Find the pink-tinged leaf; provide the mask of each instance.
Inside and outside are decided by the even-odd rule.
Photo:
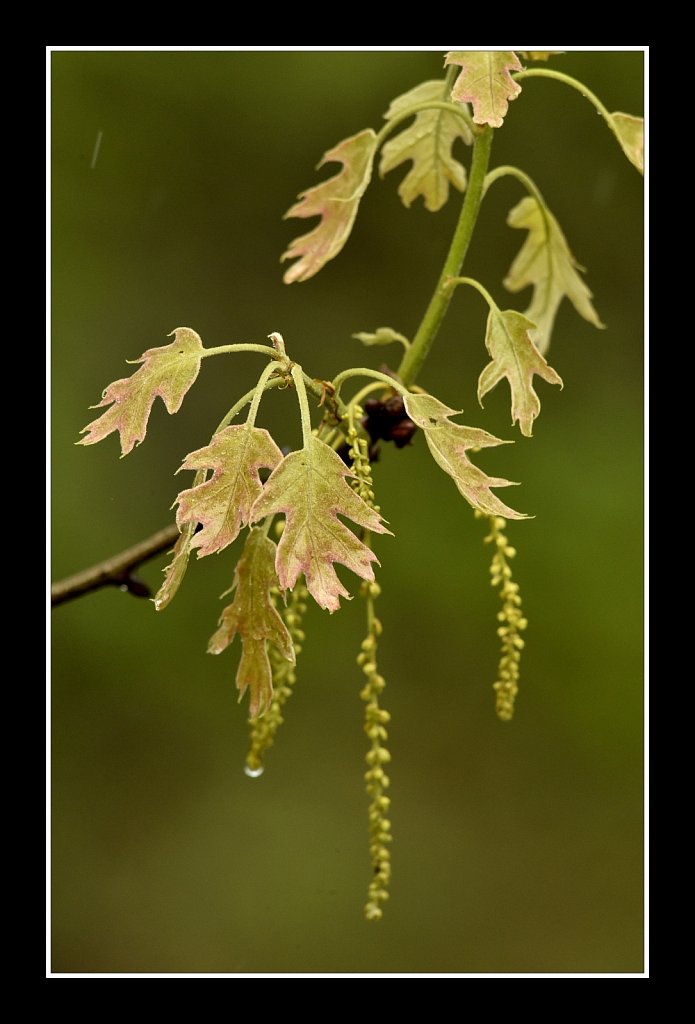
[[[547,352],[558,306],[565,296],[570,300],[578,314],[599,329],[603,326],[591,302],[592,294],[578,273],[582,268],[576,262],[558,222],[547,207],[541,207],[535,198],[529,196],[521,200],[509,213],[507,220],[509,227],[528,230],[529,234],[503,283],[513,294],[532,284],[534,290],[532,300],[524,314],[535,324],[530,336],[541,354]]]
[[[503,311],[491,309],[488,317],[485,344],[492,361],[485,367],[480,376],[478,386],[478,398],[482,406],[482,398],[504,378],[508,379],[511,392],[512,425],[518,421],[522,434],[531,437],[534,420],[541,410],[540,401],[533,387],[533,378],[536,374],[549,383],[563,386],[562,380],[553,368],[549,366],[532,341],[529,332],[536,326],[531,320],[514,310]]]
[[[388,141],[382,148],[379,172],[381,177],[404,162],[412,161],[411,168],[399,186],[398,193],[407,208],[421,194],[427,210],[435,212],[443,207],[449,196],[449,183],[463,193],[466,186],[466,169],[452,156],[452,146],[458,137],[470,146],[473,140],[471,129],[459,115],[439,109],[419,111],[412,124]],[[424,82],[393,101],[385,115],[387,120],[397,117],[414,105],[434,101],[444,101],[448,98],[442,80]]]
[[[165,579],[153,600],[157,611],[164,610],[174,597],[184,577],[188,564],[194,528],[194,524],[186,524],[170,553],[174,556],[171,563],[164,568]]]
[[[196,522],[189,522],[183,527],[172,551],[173,557],[172,562],[163,570],[165,578],[153,600],[156,610],[160,611],[165,609],[175,596],[182,582],[186,572],[191,551],[191,543],[196,527]],[[199,470],[194,477],[193,484],[194,488],[205,480],[206,474],[205,470]]]
[[[161,397],[169,413],[174,415],[179,409],[185,395],[196,379],[199,372],[203,347],[199,335],[189,328],[179,328],[172,332],[176,339],[169,345],[148,350],[134,362],[143,364],[131,377],[117,380],[105,389],[101,402],[92,408],[112,407],[80,432],[88,435],[76,443],[86,445],[96,443],[115,431],[119,431],[122,455],[127,454],[145,438],[149,415],[156,396]]]
[[[343,564],[363,579],[373,582],[374,574],[371,563],[378,559],[339,519],[338,515],[345,516],[364,529],[379,533],[389,533],[379,515],[345,482],[350,472],[341,459],[327,444],[312,436],[304,448],[286,456],[272,473],[251,511],[251,521],[255,522],[270,514],[283,513],[286,517],[285,527],[278,546],[276,566],[281,588],[291,590],[300,575],[304,573],[308,590],[321,607],[333,611],[339,609],[339,596],[350,597],[333,568],[334,563]]]
[[[209,641],[208,653],[219,654],[229,646],[237,634],[241,637],[242,654],[236,678],[240,701],[248,688],[250,695],[249,715],[253,719],[266,712],[272,697],[272,673],[268,655],[268,643],[272,643],[286,660],[295,664],[295,654],[290,633],[272,602],[271,589],[278,584],[275,568],[275,545],[259,527],[251,530],[236,568],[232,588],[234,599],[223,611],[219,620],[219,627]]]
[[[454,101],[473,104],[473,121],[478,124],[487,124],[493,127],[500,127],[508,109],[508,103],[521,93],[521,86],[511,77],[510,72],[524,70],[514,52],[510,51],[450,51],[445,58],[445,65],[458,65],[462,69],[453,87],[451,96]]]
[[[547,61],[551,56],[564,54],[566,51],[515,51],[524,59],[530,61]]]
[[[615,112],[610,115],[608,123],[618,140],[623,151],[631,163],[643,174],[644,170],[644,119],[642,118],[620,112]]]
[[[178,504],[177,519],[179,526],[202,524],[203,528],[191,539],[191,548],[197,548],[199,558],[222,550],[235,540],[243,526],[249,524],[251,507],[261,493],[262,485],[258,472],[263,468],[273,469],[282,461],[282,454],[267,430],[246,425],[237,425],[225,428],[214,436],[210,444],[187,455],[180,469],[211,469],[215,471],[210,479],[179,494],[176,500]]]
[[[355,220],[360,200],[370,182],[377,138],[373,130],[367,129],[343,141],[324,155],[318,167],[330,162],[340,162],[344,167],[337,175],[300,194],[299,201],[288,210],[284,217],[321,217],[320,223],[308,233],[295,239],[282,256],[282,260],[299,258],[284,274],[284,283],[308,280],[340,252],[347,241]]]
[[[460,414],[456,410],[450,409],[432,396],[410,394],[403,399],[409,416],[424,432],[430,452],[440,467],[451,476],[460,492],[472,507],[488,515],[495,515],[510,519],[526,519],[525,515],[517,512],[507,506],[492,492],[491,488],[514,486],[513,482],[500,478],[490,477],[468,460],[468,451],[510,443],[499,439],[484,431],[451,422],[449,417]]]

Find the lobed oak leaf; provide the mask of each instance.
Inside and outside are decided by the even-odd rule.
[[[143,364],[131,377],[118,380],[108,386],[103,393],[102,400],[95,408],[111,405],[110,409],[80,431],[88,435],[77,444],[88,445],[96,443],[115,431],[119,431],[123,457],[144,439],[151,410],[156,396],[161,397],[169,413],[174,414],[179,410],[185,395],[198,376],[203,348],[199,335],[191,329],[179,328],[172,332],[176,339],[169,345],[148,350],[134,362]]]
[[[538,375],[549,383],[563,386],[562,380],[555,370],[549,366],[532,341],[529,332],[536,326],[531,320],[514,310],[503,311],[491,309],[488,316],[485,343],[492,360],[482,371],[478,384],[478,398],[482,407],[482,398],[506,376],[510,386],[512,402],[512,424],[518,421],[522,434],[531,437],[533,421],[540,411],[540,401],[533,387],[533,376]]]
[[[249,714],[252,719],[266,712],[272,697],[272,673],[268,655],[268,643],[272,643],[286,660],[295,664],[295,654],[290,633],[272,602],[271,588],[278,586],[275,568],[275,545],[259,527],[250,531],[235,571],[232,587],[235,599],[223,611],[219,620],[219,627],[209,641],[208,653],[219,654],[229,646],[238,633],[242,643],[242,654],[236,677],[240,702],[248,688],[250,695]]]
[[[466,186],[466,170],[452,155],[452,146],[458,137],[469,145],[474,141],[471,130],[462,118],[453,113],[439,109],[419,111],[413,123],[386,143],[382,149],[379,171],[381,177],[404,162],[411,161],[412,166],[398,188],[398,193],[407,208],[421,194],[428,211],[435,212],[442,208],[448,199],[450,183],[462,193]],[[422,83],[394,100],[385,115],[385,119],[390,120],[416,104],[447,99],[442,80]]]
[[[487,124],[493,127],[500,127],[508,109],[508,102],[516,98],[521,91],[521,86],[511,77],[510,72],[524,70],[514,51],[450,51],[445,58],[445,65],[458,65],[462,69],[451,92],[451,97],[454,101],[473,104],[473,119],[476,124]]]
[[[251,508],[263,489],[258,470],[262,468],[274,469],[282,459],[282,453],[266,429],[237,425],[225,428],[214,436],[210,444],[187,455],[180,469],[214,469],[211,479],[178,494],[176,501],[178,507],[176,519],[179,526],[202,524],[203,528],[191,538],[190,547],[198,549],[199,558],[222,550],[235,540],[243,526],[249,524]]]
[[[321,221],[314,229],[292,241],[280,260],[299,258],[285,273],[283,279],[286,284],[309,279],[340,252],[347,241],[355,220],[360,200],[371,179],[373,158],[376,150],[377,137],[372,129],[367,129],[342,141],[324,155],[317,169],[329,162],[343,163],[343,169],[335,176],[300,194],[299,199],[284,216],[305,218],[320,215]]]
[[[616,136],[628,160],[644,175],[644,119],[639,117],[619,112],[613,112],[609,118],[609,125]]]
[[[438,465],[452,477],[459,491],[472,507],[488,515],[495,515],[510,519],[524,519],[528,517],[511,509],[492,493],[491,488],[514,486],[513,482],[500,478],[489,477],[469,460],[467,451],[510,443],[499,439],[485,431],[451,422],[449,417],[460,413],[446,406],[431,395],[418,395],[408,394],[404,400],[409,417],[424,431],[428,447]]]
[[[339,609],[339,596],[350,597],[334,570],[334,563],[345,565],[363,579],[374,581],[372,561],[378,561],[372,551],[349,530],[337,516],[345,516],[364,529],[379,533],[389,533],[379,516],[346,482],[349,470],[334,450],[314,436],[310,436],[304,448],[286,456],[272,473],[251,511],[252,523],[270,514],[283,513],[286,517],[285,527],[277,549],[276,567],[281,588],[292,589],[300,574],[304,574],[308,589],[320,607],[333,611]]]
[[[532,300],[525,314],[535,325],[531,332],[532,338],[540,353],[545,353],[549,346],[555,316],[560,303],[566,295],[579,315],[598,328],[604,328],[591,302],[592,293],[577,272],[583,268],[576,263],[559,224],[547,207],[541,207],[535,198],[529,196],[522,199],[508,214],[507,223],[510,227],[528,230],[529,234],[513,263],[504,282],[505,288],[515,293],[530,285],[534,288]]]

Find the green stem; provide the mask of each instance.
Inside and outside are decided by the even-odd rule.
[[[512,177],[519,181],[537,203],[543,223],[546,247],[545,258],[547,262],[547,271],[548,279],[552,278],[552,257],[549,243],[552,233],[552,227],[548,208],[540,191],[533,181],[526,173],[511,165],[502,165],[486,175],[483,191],[485,195],[494,182],[506,176]]]
[[[277,365],[274,363],[269,363],[262,373],[256,386],[247,419],[247,426],[251,429],[254,425],[259,405],[269,379],[273,373],[277,372]]]
[[[495,311],[499,313],[499,308],[491,296],[487,289],[474,279],[466,277],[451,278],[448,285],[452,288],[457,285],[467,285],[477,290],[487,303],[490,310]]]
[[[491,128],[486,128],[477,137],[474,144],[469,182],[459,219],[446,260],[434,293],[409,350],[405,353],[398,370],[398,375],[404,385],[409,386],[415,381],[425,361],[449,306],[453,292],[447,285],[448,280],[459,275],[467,252],[479,212],[483,194],[483,185],[489,162],[493,135]]]
[[[370,378],[380,381],[404,395],[408,394],[408,390],[391,377],[384,373],[365,367],[359,368],[352,368],[344,370],[334,378],[333,382],[337,395],[344,381],[357,376]]]
[[[538,77],[555,79],[575,89],[583,96],[590,101],[599,113],[609,121],[611,120],[611,114],[594,93],[590,90],[581,82],[563,73],[546,69],[530,69],[512,75],[513,80],[518,80],[531,77]]]
[[[304,447],[308,447],[312,434],[311,418],[303,372],[299,365],[295,364],[292,368],[291,373],[294,381],[300,408],[301,423]]]
[[[443,90],[445,97],[450,97],[457,76],[460,70],[460,68],[455,65],[448,65],[446,71],[444,81]],[[471,118],[470,120],[475,131],[481,131],[480,126],[474,124]],[[470,118],[470,116],[467,105],[465,111],[466,115]]]
[[[361,406],[363,399],[373,392],[379,390],[383,390],[383,386],[379,382],[366,385],[355,394],[350,401],[348,408],[350,414],[355,406]]]
[[[228,425],[248,403],[252,402],[258,391],[258,384],[239,399],[231,409],[226,414],[214,432],[214,435],[218,433]],[[285,383],[284,378],[278,377],[267,381],[263,390],[267,390],[281,386]]]
[[[205,349],[201,352],[201,358],[224,354],[248,352],[253,352],[269,356],[275,360],[281,360],[286,358],[284,354],[269,346],[247,343],[249,344],[236,344],[221,346]]]
[[[376,149],[380,146],[392,131],[404,121],[423,111],[432,110],[442,110],[461,118],[473,133],[480,131],[479,126],[475,125],[469,113],[463,106],[451,102],[431,100],[412,105],[388,121],[377,134]]]
[[[545,206],[545,201],[540,191],[531,178],[521,170],[511,165],[502,165],[486,175],[484,183],[484,193],[485,195],[493,183],[507,176],[516,178],[536,200],[542,210]]]
[[[365,338],[377,337],[380,331],[384,330],[388,331],[391,336],[389,340],[401,344],[406,352],[410,346],[410,341],[403,335],[389,328],[378,328],[374,335],[367,332],[360,332],[350,335],[354,339],[369,345],[369,341],[365,342]]]

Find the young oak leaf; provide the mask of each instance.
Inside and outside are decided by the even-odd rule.
[[[183,528],[170,554],[174,554],[170,564],[163,570],[165,578],[153,600],[155,610],[160,611],[165,609],[174,598],[182,582],[186,572],[191,551],[191,541],[194,535],[196,527],[196,522],[189,522]],[[196,474],[193,481],[193,488],[205,480],[206,474],[205,470],[199,470]]]
[[[325,153],[317,168],[329,162],[343,163],[343,169],[335,176],[300,194],[299,199],[284,216],[305,218],[320,215],[321,221],[314,229],[292,241],[280,260],[299,258],[285,273],[283,279],[286,284],[309,279],[340,252],[347,241],[355,220],[360,200],[371,180],[372,164],[376,149],[377,137],[372,129],[367,129],[342,141],[331,150]]]
[[[173,599],[180,586],[186,572],[191,548],[191,542],[195,527],[195,523],[189,523],[182,530],[172,550],[173,558],[171,562],[164,570],[165,578],[153,600],[157,611],[164,610]]]
[[[512,424],[518,421],[522,434],[531,437],[533,421],[540,411],[540,402],[533,386],[533,375],[539,375],[549,383],[563,386],[562,380],[553,368],[549,366],[532,341],[529,332],[536,326],[531,320],[516,311],[491,309],[488,317],[485,343],[492,360],[483,370],[478,381],[478,398],[482,407],[482,398],[504,378],[508,378],[512,400]]]
[[[507,223],[510,227],[528,230],[529,234],[513,263],[503,283],[513,294],[532,284],[534,290],[532,300],[525,314],[535,325],[530,335],[541,354],[548,350],[555,317],[559,304],[566,295],[579,315],[599,329],[604,327],[591,302],[592,294],[577,271],[582,269],[575,261],[559,224],[547,207],[541,207],[535,198],[529,196],[522,199],[508,214]]]
[[[458,137],[469,145],[474,141],[471,130],[462,118],[453,113],[439,109],[419,111],[413,123],[385,144],[382,149],[379,173],[381,177],[404,162],[411,161],[413,165],[397,189],[402,201],[407,208],[420,194],[424,199],[425,207],[433,213],[444,207],[449,195],[449,183],[463,193],[466,186],[466,173],[464,168],[452,155],[452,146]],[[415,104],[447,99],[441,80],[422,83],[393,101],[385,115],[386,120],[396,117]]]
[[[334,450],[314,436],[310,436],[304,448],[286,456],[272,473],[251,511],[251,522],[256,521],[270,514],[283,513],[286,517],[285,527],[277,549],[276,568],[281,587],[291,590],[301,573],[305,575],[307,588],[320,607],[333,611],[340,607],[339,596],[350,596],[339,580],[333,563],[345,565],[363,579],[374,581],[372,562],[378,559],[339,519],[338,515],[345,516],[361,527],[376,533],[391,533],[382,524],[381,518],[346,482],[349,470]]]
[[[496,515],[508,519],[524,519],[529,517],[510,509],[490,489],[516,485],[506,479],[489,477],[469,460],[467,452],[478,448],[491,447],[512,442],[501,440],[482,430],[452,423],[449,417],[460,413],[449,408],[431,395],[419,395],[409,394],[404,400],[409,417],[423,430],[432,456],[441,468],[452,477],[459,491],[472,507],[488,515]]]
[[[210,479],[179,494],[176,500],[178,507],[176,519],[179,526],[201,523],[204,528],[193,536],[189,546],[198,549],[198,558],[220,551],[234,541],[243,526],[252,521],[250,517],[251,508],[263,489],[258,472],[262,468],[274,469],[282,460],[282,453],[267,430],[246,425],[236,425],[225,428],[213,437],[210,444],[187,455],[180,469],[211,469],[215,471]]]
[[[203,348],[201,339],[195,331],[187,328],[179,328],[172,332],[176,339],[169,345],[148,350],[138,359],[131,362],[144,364],[130,377],[118,380],[108,386],[103,393],[102,400],[95,408],[111,405],[110,409],[80,431],[87,434],[77,444],[88,445],[96,443],[114,431],[119,430],[122,456],[126,455],[145,438],[149,416],[156,396],[160,396],[170,414],[178,412],[185,395],[198,376]]]
[[[294,665],[295,655],[291,635],[271,600],[270,591],[278,583],[275,568],[275,545],[259,527],[250,531],[235,571],[232,589],[235,598],[223,611],[219,620],[219,627],[209,641],[208,653],[219,654],[230,645],[237,634],[241,637],[242,653],[236,677],[240,702],[248,688],[250,695],[249,715],[256,719],[268,709],[273,693],[271,668],[268,653],[268,643],[272,643],[285,659]]]
[[[521,91],[521,86],[511,78],[510,72],[524,70],[514,51],[450,51],[445,58],[445,65],[458,65],[462,69],[451,92],[451,97],[454,101],[473,104],[473,119],[476,124],[487,124],[493,127],[500,127],[508,109],[508,102],[516,98]]]
[[[644,175],[644,119],[639,117],[619,112],[613,112],[609,117],[608,122],[628,160]]]
[[[378,327],[375,332],[358,332],[352,335],[353,338],[359,341],[366,346],[382,346],[391,344],[396,342],[402,345],[407,350],[410,346],[410,341],[403,335],[389,327]]]

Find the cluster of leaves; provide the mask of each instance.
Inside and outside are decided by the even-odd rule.
[[[308,280],[341,251],[352,229],[361,199],[371,181],[373,162],[380,144],[402,121],[413,117],[415,121],[383,145],[379,169],[380,177],[410,160],[411,168],[397,190],[407,208],[421,195],[426,208],[435,213],[447,202],[450,184],[463,193],[467,184],[466,170],[451,152],[457,138],[471,146],[479,126],[501,127],[510,102],[518,97],[523,89],[511,73],[534,74],[524,70],[518,56],[534,61],[547,60],[553,51],[449,51],[444,63],[461,69],[452,88],[446,79],[425,82],[394,100],[384,116],[387,123],[379,134],[368,128],[341,142],[325,153],[318,167],[334,161],[344,164],[340,173],[301,194],[285,217],[322,217],[315,229],[295,239],[281,258],[298,260],[285,272],[285,283]],[[532,319],[541,311],[551,322],[563,293],[569,296],[580,314],[595,324],[597,317],[587,302],[591,295],[583,284],[584,300],[576,293],[575,264],[557,223],[539,200],[540,211],[511,211],[510,226],[527,227],[534,237],[530,241],[537,270],[528,270],[528,283],[552,282],[551,314],[547,310],[548,303],[536,294],[527,315]],[[601,111],[629,160],[643,172],[643,119],[619,112],[609,114],[603,107]],[[521,264],[518,260],[505,283],[513,292],[526,286],[520,281],[528,253]],[[540,273],[539,255],[554,266]],[[562,280],[567,285],[555,301]]]
[[[252,714],[262,714],[272,691],[265,649],[269,641],[288,651],[272,628],[267,595],[274,586],[290,591],[302,575],[313,598],[323,608],[334,612],[347,591],[335,572],[335,564],[344,564],[364,580],[373,580],[374,553],[337,517],[344,516],[363,531],[388,533],[380,517],[348,485],[349,469],[326,439],[324,426],[313,434],[306,425],[303,449],[285,456],[267,430],[254,426],[258,400],[244,425],[224,425],[206,446],[187,454],[180,469],[197,471],[192,486],[178,494],[176,518],[181,534],[155,603],[158,609],[166,607],[182,581],[192,550],[202,557],[224,550],[243,529],[281,514],[287,524],[277,547],[265,534],[261,545],[253,528],[235,574],[235,600],[225,614],[227,645],[238,632],[245,646],[237,684],[251,693]],[[369,128],[337,144],[320,163],[341,162],[341,173],[304,192],[286,216],[321,218],[313,230],[293,241],[282,258],[296,260],[285,274],[286,283],[308,280],[339,253],[347,240],[381,145],[381,177],[407,162],[411,165],[398,190],[406,207],[419,197],[433,213],[445,204],[452,186],[463,193],[467,184],[466,169],[452,153],[457,140],[470,147],[481,131],[501,126],[510,104],[522,91],[516,75],[525,73],[520,60],[547,60],[550,51],[450,51],[444,61],[458,75],[422,83],[394,100],[385,114],[386,126],[378,133]],[[503,283],[511,293],[532,287],[532,299],[525,313],[499,309],[485,288],[466,278],[451,282],[476,286],[490,306],[484,342],[491,360],[481,371],[478,387],[479,400],[505,378],[510,386],[512,422],[528,437],[541,407],[532,378],[563,385],[559,375],[545,360],[558,307],[566,296],[580,315],[597,327],[602,326],[560,226],[532,182],[517,172],[531,192],[510,211],[508,225],[529,232]],[[480,429],[451,422],[455,412],[432,396],[410,393],[395,378],[384,397],[367,403],[363,429],[373,443],[384,437],[402,446],[419,427],[436,462],[452,476],[461,494],[479,512],[508,519],[525,518],[495,496],[492,489],[511,485],[509,480],[489,477],[469,459],[470,452],[505,442]],[[118,430],[123,456],[143,440],[154,399],[160,396],[170,414],[178,411],[207,354],[196,331],[179,327],[171,344],[144,352],[137,372],[106,387],[100,405],[109,408],[86,428],[81,444],[92,444]],[[639,119],[618,112],[606,117],[629,157],[639,164]],[[279,375],[292,385],[301,380],[282,351],[259,386],[259,393]],[[357,335],[367,346],[410,342],[389,327]],[[210,646],[220,650],[219,630]],[[265,484],[260,480],[263,469],[271,473]],[[486,187],[500,174],[491,172]],[[337,404],[332,411],[340,426]]]
[[[516,690],[522,621],[519,599],[504,557],[512,553],[503,533],[504,521],[526,518],[493,493],[512,481],[489,476],[470,459],[475,451],[508,443],[481,429],[452,421],[458,412],[414,386],[413,351],[433,340],[422,327],[412,342],[389,327],[355,335],[367,346],[400,343],[406,351],[398,371],[389,374],[369,369],[348,369],[321,385],[287,355],[281,335],[269,335],[273,345],[229,345],[207,350],[194,329],[177,328],[172,344],[146,350],[134,375],[107,386],[99,406],[107,410],[85,428],[82,444],[90,445],[118,431],[123,457],[145,438],[150,411],[158,395],[171,415],[177,411],[208,356],[239,352],[262,353],[267,362],[256,387],[228,412],[208,443],[187,454],[180,469],[196,472],[191,486],[178,493],[176,521],[181,532],[154,604],[159,611],[168,605],[182,583],[192,551],[200,558],[225,550],[246,530],[245,542],[233,573],[231,602],[223,611],[207,650],[218,655],[240,637],[242,653],[235,681],[241,697],[248,690],[250,719],[258,720],[272,707],[274,678],[295,677],[282,666],[295,666],[294,634],[278,610],[278,595],[310,595],[321,608],[333,613],[349,594],[334,568],[342,564],[373,588],[375,583],[371,534],[390,534],[373,499],[369,461],[381,440],[403,448],[420,429],[433,457],[476,513],[489,518],[497,546],[492,581],[503,582],[503,659],[497,686],[500,717],[509,718]],[[287,283],[307,281],[339,254],[348,239],[380,149],[380,176],[410,163],[398,190],[406,208],[420,196],[429,212],[441,210],[453,188],[464,193],[469,185],[466,169],[452,153],[456,142],[473,147],[502,124],[510,103],[521,94],[520,80],[536,73],[584,87],[557,72],[525,70],[520,60],[547,60],[550,52],[451,52],[445,56],[446,77],[413,88],[390,103],[382,130],[366,129],[335,145],[320,162],[342,164],[339,173],[302,193],[286,217],[319,217],[318,224],[290,244],[282,259],[295,260],[283,276]],[[531,286],[532,297],[526,312],[500,309],[484,286],[469,278],[451,276],[442,281],[438,300],[446,304],[457,284],[475,287],[490,308],[484,342],[489,358],[478,381],[479,402],[504,379],[510,387],[512,421],[528,437],[541,408],[533,378],[562,386],[561,378],[545,360],[559,303],[566,297],[585,320],[601,328],[589,291],[560,227],[534,183],[517,168],[502,167],[476,182],[477,198],[471,205],[471,232],[482,195],[502,175],[513,175],[529,192],[509,213],[508,225],[528,232],[503,284],[513,294]],[[278,385],[297,394],[303,446],[286,454],[256,419],[263,392]],[[391,871],[384,850],[386,797],[370,776],[375,851],[380,881],[371,898],[371,916],[376,916]],[[642,169],[642,120],[619,112],[611,114],[587,91],[633,164]],[[376,664],[366,654],[368,733],[374,746],[370,771],[376,771],[386,712],[379,708]],[[339,392],[348,379],[366,376],[371,382],[345,404]],[[313,427],[307,389],[320,397],[321,421]],[[255,730],[252,774],[259,774],[262,730]],[[370,603],[369,652],[375,645],[377,632]],[[281,719],[279,703],[273,714],[272,737]],[[245,424],[231,422],[250,403]]]
[[[267,647],[272,644],[290,661],[294,660],[292,642],[271,600],[272,590],[292,591],[301,577],[317,605],[332,612],[349,593],[334,570],[339,563],[367,582],[374,582],[375,553],[339,517],[372,534],[390,534],[381,516],[350,484],[354,475],[335,449],[345,435],[339,431],[332,445],[322,438],[330,418],[314,432],[309,422],[303,371],[283,354],[273,359],[262,376],[245,424],[222,426],[207,445],[188,454],[179,469],[197,471],[193,486],[178,493],[176,519],[181,533],[154,605],[161,610],[171,601],[183,579],[192,551],[200,558],[223,551],[248,527],[247,538],[233,577],[234,601],[224,610],[208,650],[220,654],[239,634],[244,649],[236,679],[240,695],[249,689],[251,717],[265,713],[273,694]],[[131,377],[108,386],[102,403],[111,402],[110,409],[86,427],[80,444],[93,444],[118,431],[124,456],[145,436],[148,417],[156,396],[161,395],[169,412],[176,411],[197,375],[203,357],[211,352],[192,329],[178,328],[173,343],[147,351],[138,361],[144,365]],[[460,492],[476,510],[513,519],[525,518],[495,497],[492,489],[510,485],[509,481],[488,476],[469,459],[469,451],[506,443],[484,431],[453,423],[450,417],[458,414],[430,395],[410,393],[394,381],[401,394],[380,404],[398,403],[397,423],[407,422],[409,436],[420,427],[436,462],[452,477]],[[304,438],[303,448],[284,455],[267,430],[255,425],[255,416],[263,389],[277,380],[293,385],[300,400]],[[277,545],[268,535],[272,519],[283,515],[284,527]],[[271,471],[263,483],[261,470]]]

